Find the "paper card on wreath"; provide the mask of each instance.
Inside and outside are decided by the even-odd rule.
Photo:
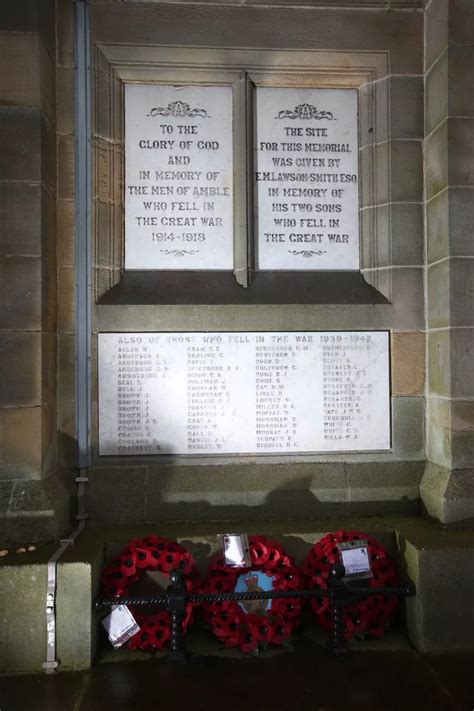
[[[345,578],[358,579],[369,578],[373,577],[368,549],[368,540],[353,540],[355,541],[343,542],[338,545],[341,561],[345,569]]]
[[[251,564],[250,552],[249,548],[248,537],[246,534],[227,534],[223,536],[223,551],[226,564],[232,567],[249,567]]]
[[[113,608],[111,613],[102,620],[102,624],[106,630],[109,640],[114,648],[118,648],[124,644],[140,630],[140,628],[130,611],[126,605],[118,605]]]

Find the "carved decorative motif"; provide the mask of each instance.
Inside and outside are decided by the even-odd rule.
[[[320,256],[326,253],[326,251],[324,250],[317,251],[313,250],[289,250],[289,253],[295,256],[302,256],[305,258],[311,258],[314,256]]]
[[[307,103],[297,105],[293,110],[282,110],[278,112],[277,119],[283,119],[288,118],[293,120],[295,119],[312,120],[310,119],[319,120],[325,119],[330,120],[336,120],[332,112],[323,110],[319,111],[315,106]]]
[[[155,107],[150,110],[148,116],[152,117],[157,116],[169,116],[181,118],[184,117],[208,117],[207,111],[205,109],[197,108],[191,108],[189,104],[179,99],[168,104],[166,108],[162,107]]]
[[[159,251],[167,256],[172,255],[176,257],[181,258],[187,254],[190,255],[198,254],[199,250],[186,250],[182,249],[168,250],[162,249]]]

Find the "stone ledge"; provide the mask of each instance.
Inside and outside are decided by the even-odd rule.
[[[387,11],[391,10],[410,9],[422,9],[428,0],[240,0],[203,0],[161,0],[160,4],[179,4],[183,2],[187,3],[192,2],[196,4],[231,5],[240,5],[243,3],[249,6],[254,5],[283,6],[287,8],[296,7],[311,7],[329,9],[375,9]],[[115,0],[93,0],[92,5],[98,6],[109,4]],[[143,3],[153,3],[157,4],[157,0],[142,0]],[[135,0],[122,0],[125,4]]]
[[[64,534],[71,526],[76,505],[74,497],[74,470],[57,469],[46,477],[39,479],[10,480],[0,482],[0,546],[52,541]]]
[[[443,524],[458,528],[472,528],[474,521],[474,469],[452,469],[440,466],[428,461],[421,483],[420,490],[423,506],[428,515],[438,520]]]

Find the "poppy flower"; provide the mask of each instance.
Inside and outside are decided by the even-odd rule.
[[[219,638],[223,639],[229,637],[229,626],[227,621],[223,620],[220,616],[216,616],[213,621],[213,631],[215,635]]]
[[[224,557],[220,554],[216,555],[211,561],[209,568],[209,570],[216,570],[225,569],[226,565]]]
[[[269,622],[266,617],[262,616],[262,617],[253,627],[254,633],[256,636],[259,643],[270,643],[273,638],[273,627]]]
[[[171,636],[169,628],[164,628],[154,627],[153,634],[155,641],[156,646],[159,648],[163,647],[167,643]]]
[[[269,555],[269,550],[262,539],[255,539],[249,541],[250,554],[253,565],[263,565],[267,562]]]
[[[133,554],[129,553],[124,558],[120,566],[120,570],[124,576],[129,577],[135,575],[136,571],[136,563],[135,558]]]
[[[213,577],[209,582],[209,591],[212,593],[222,593],[231,590],[231,585],[229,580],[218,577],[218,578]]]
[[[281,644],[285,642],[291,635],[292,630],[292,626],[290,622],[285,620],[280,614],[276,620],[272,620],[271,624],[272,628],[272,642],[275,644]]]
[[[137,568],[146,569],[155,569],[158,565],[158,559],[153,554],[155,550],[150,547],[139,547],[137,546],[134,550],[136,565]]]
[[[256,651],[258,647],[258,635],[255,629],[250,626],[242,629],[239,636],[240,645],[240,649],[245,653],[252,653]]]
[[[228,636],[224,639],[225,646],[231,648],[237,646],[240,640],[239,634],[240,626],[235,622],[229,624],[229,632]]]
[[[280,552],[275,548],[274,548],[269,551],[268,558],[266,562],[266,567],[271,569],[277,567],[282,556]]]
[[[128,580],[119,569],[115,572],[111,572],[107,574],[102,575],[101,580],[102,590],[102,594],[111,594],[116,595],[116,589],[120,587],[126,586],[126,581]]]
[[[301,580],[299,576],[294,569],[289,568],[284,571],[274,575],[274,579],[277,583],[273,585],[282,591],[286,591],[298,589],[301,587]]]
[[[165,540],[160,538],[153,534],[151,534],[145,537],[146,538],[141,539],[141,543],[145,545],[156,546],[160,540]]]
[[[179,564],[181,559],[181,554],[177,551],[175,552],[167,551],[166,555],[161,558],[161,568],[163,572],[169,572],[172,570],[179,568]]]
[[[138,639],[137,642],[137,648],[144,649],[142,650],[147,650],[151,649],[153,643],[153,639],[152,630],[149,629],[148,626],[144,626],[137,634]]]
[[[277,599],[273,600],[272,605],[272,612],[278,613],[282,615],[287,619],[291,619],[298,618],[301,613],[301,602],[297,599],[290,599],[287,598],[283,599]]]

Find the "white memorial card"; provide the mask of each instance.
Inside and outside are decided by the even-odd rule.
[[[233,567],[251,567],[251,561],[248,537],[246,534],[226,534],[223,538],[223,552],[226,565]]]
[[[230,270],[233,266],[233,188],[232,107],[232,88],[225,86],[165,86],[154,84],[125,84],[125,268],[131,270]]]
[[[118,605],[112,609],[112,612],[101,621],[106,631],[110,641],[114,648],[118,648],[124,644],[140,630],[140,628],[132,614],[126,605]]]
[[[255,176],[258,241],[258,267],[262,270],[359,270],[358,118],[358,104],[357,91],[350,89],[272,88],[257,87],[256,94]]]
[[[341,561],[345,569],[345,577],[360,578],[369,578],[373,577],[368,550],[368,543],[366,539],[361,541],[344,543],[338,545],[341,557]]]
[[[99,455],[278,453],[386,450],[390,448],[389,332],[243,332],[203,333],[99,333]]]

